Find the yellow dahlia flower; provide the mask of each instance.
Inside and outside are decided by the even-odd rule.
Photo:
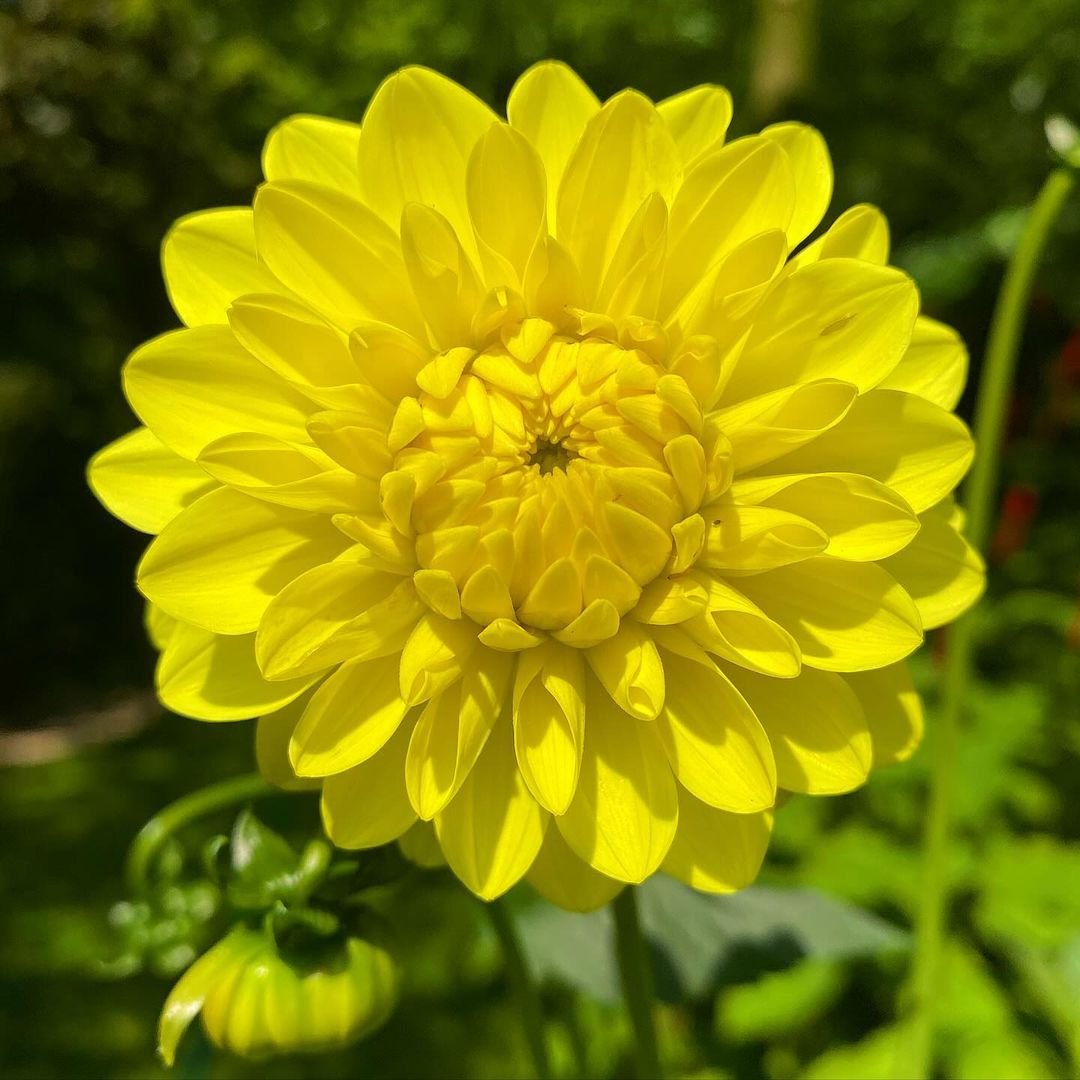
[[[380,86],[360,126],[303,115],[270,133],[254,207],[209,211],[180,220],[163,244],[169,296],[187,327],[148,342],[127,361],[123,384],[142,426],[95,457],[90,480],[105,505],[135,527],[156,534],[137,572],[161,655],[156,685],[173,711],[211,721],[260,716],[261,758],[284,783],[321,783],[325,827],[340,846],[363,849],[429,828],[451,868],[476,894],[491,899],[525,876],[555,903],[585,909],[661,869],[701,889],[727,892],[753,880],[767,844],[777,790],[831,795],[861,785],[871,767],[911,754],[923,722],[903,661],[933,628],[970,606],[982,588],[982,564],[960,536],[950,494],[973,457],[968,429],[951,414],[965,378],[966,352],[953,330],[921,316],[915,284],[887,263],[888,227],[876,208],[855,206],[806,247],[831,198],[831,162],[818,132],[790,122],[726,144],[730,95],[706,85],[656,104],[628,89],[602,104],[565,65],[543,62],[521,76],[503,119],[461,87],[421,67],[402,70]],[[288,744],[289,767],[273,766],[273,746]]]

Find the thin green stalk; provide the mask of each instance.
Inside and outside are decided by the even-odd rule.
[[[543,1030],[543,1017],[540,997],[521,948],[512,917],[504,902],[499,900],[484,904],[502,950],[507,978],[516,1001],[523,1028],[538,1080],[551,1080],[552,1072]]]
[[[272,786],[258,774],[253,773],[229,779],[191,792],[165,807],[146,823],[133,840],[127,854],[125,874],[129,889],[136,896],[143,895],[147,891],[152,863],[165,841],[178,830],[195,819],[218,810],[262,796],[281,794],[280,790]]]
[[[654,1018],[655,1001],[652,970],[648,947],[642,934],[635,889],[627,886],[612,903],[615,922],[616,951],[623,994],[633,1029],[637,1080],[659,1080],[663,1076],[660,1064]]]
[[[909,997],[910,1020],[897,1064],[899,1078],[925,1078],[932,1068],[932,1033],[949,902],[948,862],[953,797],[962,712],[972,670],[976,639],[976,623],[970,613],[956,622],[948,636],[942,688],[942,708],[937,728],[924,847],[924,868]],[[995,307],[975,411],[974,431],[977,453],[965,490],[966,530],[970,542],[985,553],[996,512],[999,466],[1021,335],[1037,266],[1053,225],[1076,181],[1069,168],[1059,168],[1049,176],[1029,212],[1017,246],[1011,257]]]

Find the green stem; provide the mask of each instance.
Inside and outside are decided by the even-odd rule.
[[[949,848],[953,797],[962,713],[973,666],[977,622],[970,613],[957,621],[948,636],[942,688],[942,708],[937,728],[924,847],[924,869],[909,998],[910,1019],[897,1064],[899,1078],[925,1078],[932,1068],[931,1039],[949,902]],[[975,411],[974,434],[978,454],[965,488],[966,534],[976,549],[985,553],[996,513],[1000,459],[1022,330],[1037,266],[1053,225],[1076,181],[1070,168],[1058,168],[1048,178],[1031,208],[1008,268],[995,307]]]
[[[486,909],[502,950],[507,978],[516,1001],[525,1035],[538,1080],[551,1080],[552,1072],[543,1030],[543,1017],[540,997],[526,962],[511,915],[504,901],[497,900],[484,905]]]
[[[616,951],[622,988],[634,1035],[636,1072],[638,1080],[660,1080],[662,1073],[659,1058],[654,1018],[654,993],[652,968],[647,944],[642,934],[635,889],[627,886],[615,899],[612,904],[615,922]]]
[[[281,794],[280,790],[272,786],[258,774],[247,774],[204,787],[188,794],[165,807],[146,823],[134,838],[128,851],[125,868],[125,875],[129,888],[134,896],[145,895],[148,889],[150,870],[154,859],[167,839],[186,824],[209,813],[262,796]]]

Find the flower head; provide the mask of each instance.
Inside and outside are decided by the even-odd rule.
[[[212,1044],[242,1057],[258,1060],[281,1054],[314,1053],[347,1046],[382,1025],[396,1005],[399,976],[394,960],[382,946],[353,936],[344,940],[333,955],[328,954],[317,964],[298,965],[283,957],[269,932],[238,925],[182,974],[166,1001],[159,1022],[159,1048],[166,1065],[172,1066],[181,1037],[198,1014]]]
[[[474,892],[492,898],[525,876],[557,903],[588,908],[662,868],[699,888],[726,892],[752,881],[766,849],[777,789],[826,795],[856,788],[871,768],[911,754],[922,730],[919,705],[902,663],[929,629],[953,618],[979,595],[983,567],[960,536],[950,495],[973,455],[967,428],[950,413],[965,380],[966,352],[953,330],[920,316],[914,283],[887,263],[888,227],[876,208],[855,206],[807,246],[831,198],[831,166],[821,135],[800,123],[725,143],[731,100],[722,88],[701,86],[656,105],[630,90],[603,103],[562,64],[532,67],[510,93],[507,123],[459,86],[426,69],[406,68],[381,85],[360,125],[297,116],[271,132],[254,208],[211,211],[181,220],[165,241],[163,261],[170,297],[187,327],[146,344],[127,363],[124,389],[144,426],[101,452],[90,468],[95,491],[119,517],[156,536],[138,570],[160,656],[160,698],[176,712],[213,721],[260,716],[261,761],[283,783],[321,783],[325,826],[342,847],[382,845],[431,820],[445,860]]]

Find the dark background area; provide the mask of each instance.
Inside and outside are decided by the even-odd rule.
[[[120,393],[119,367],[134,345],[176,324],[159,277],[159,241],[174,218],[198,208],[248,203],[259,180],[260,144],[273,123],[296,111],[358,120],[375,86],[398,65],[423,62],[455,78],[501,109],[513,80],[534,60],[554,56],[572,64],[602,97],[631,84],[657,99],[699,82],[722,82],[734,92],[736,136],[780,118],[808,120],[826,135],[837,176],[830,220],[853,202],[876,202],[891,220],[895,261],[916,277],[928,312],[961,328],[977,367],[1002,269],[1028,205],[1053,164],[1043,122],[1056,113],[1080,123],[1080,2],[1076,0],[730,0],[500,0],[296,0],[5,0],[0,6],[0,653],[4,674],[0,714],[0,1070],[10,1077],[152,1074],[151,1025],[167,984],[152,977],[104,985],[86,975],[110,944],[104,923],[127,839],[159,804],[201,782],[250,768],[250,729],[212,730],[159,714],[147,695],[153,663],[131,574],[144,540],[101,510],[85,486],[84,465],[94,450],[135,425]],[[1045,257],[1029,316],[1004,468],[1003,511],[992,554],[979,684],[969,704],[955,863],[961,915],[942,1070],[948,1076],[1064,1076],[1076,1064],[1080,990],[1080,825],[1074,804],[1080,757],[1077,591],[1080,524],[1080,199],[1073,197]],[[904,964],[888,958],[866,965],[813,960],[766,980],[731,974],[692,1017],[718,1044],[705,1056],[682,1047],[687,1019],[674,1017],[665,1038],[700,1076],[876,1076]],[[275,1068],[274,1075],[510,1076],[525,1071],[482,929],[454,889],[413,916],[431,937],[416,948],[420,987],[387,1030],[353,1057]],[[846,800],[798,800],[782,814],[766,880],[818,887],[908,925],[916,898],[919,834],[930,743],[918,757]],[[619,1074],[613,1013],[579,1004],[577,1021],[596,1045],[595,1076]],[[249,1074],[210,1058],[202,1045],[184,1075]],[[921,655],[918,668],[932,705],[936,643]]]

